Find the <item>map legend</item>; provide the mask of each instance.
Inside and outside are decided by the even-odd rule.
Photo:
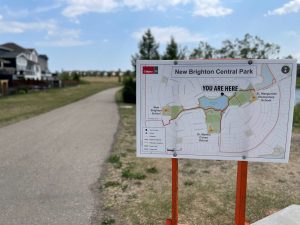
[[[156,153],[161,153],[165,152],[166,148],[165,141],[165,128],[158,128],[148,127],[144,127],[143,130],[143,139],[142,146],[143,152],[151,153],[155,154]]]

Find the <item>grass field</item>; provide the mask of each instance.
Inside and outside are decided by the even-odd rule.
[[[58,89],[53,89],[26,94],[20,95],[13,95],[8,97],[0,98],[0,127],[37,115],[76,101],[103,90],[112,87],[119,85],[118,78],[101,78],[89,80],[89,78],[85,78],[86,82],[77,86],[73,87]]]
[[[164,225],[166,217],[170,217],[171,197],[171,159],[155,159],[135,158],[135,106],[125,107],[121,103],[119,109],[121,122],[112,154],[106,163],[105,176],[99,183],[104,213],[102,224],[151,225]],[[224,161],[194,160],[179,160],[180,176],[179,190],[180,196],[180,222],[192,225],[234,225],[235,190],[236,162]],[[300,204],[300,135],[293,142],[290,160],[289,164],[249,163],[249,169],[247,215],[248,221],[252,223],[291,204]]]

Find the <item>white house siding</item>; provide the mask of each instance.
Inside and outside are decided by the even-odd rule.
[[[27,60],[25,56],[21,55],[20,55],[16,57],[16,66],[18,71],[23,70],[23,71],[26,70],[27,64]]]

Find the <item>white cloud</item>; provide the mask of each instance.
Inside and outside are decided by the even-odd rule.
[[[63,15],[70,18],[74,18],[80,15],[91,12],[97,12],[99,13],[110,12],[118,8],[122,8],[126,7],[135,10],[161,10],[163,11],[171,8],[172,7],[188,5],[188,4],[192,6],[194,13],[194,15],[207,17],[212,16],[224,16],[232,13],[234,11],[229,8],[223,7],[220,0],[163,0],[165,1],[159,0],[64,0],[67,5],[63,11]]]
[[[6,5],[2,6],[0,6],[0,10],[6,17],[7,18],[13,19],[17,19],[29,17],[34,15],[37,14],[45,13],[46,12],[60,8],[62,5],[62,4],[58,2],[56,3],[51,5],[41,6],[35,8],[27,9],[28,8],[20,9],[13,9]]]
[[[44,30],[48,32],[49,31],[50,31],[56,27],[55,23],[53,21],[39,22],[26,22],[10,21],[6,21],[1,18],[0,23],[0,33],[23,33],[27,31],[33,30],[36,31],[40,31]]]
[[[46,47],[69,47],[84,46],[92,44],[93,42],[89,40],[86,41],[80,40],[73,38],[63,38],[61,39],[54,40],[48,41],[41,41],[36,43],[36,45]]]
[[[80,15],[83,14],[91,12],[96,12],[100,13],[109,12],[117,8],[118,7],[118,3],[114,0],[66,0],[67,4],[67,6],[63,11],[63,15],[69,17],[75,17]]]
[[[12,9],[6,5],[1,5],[0,8],[0,10],[5,17],[14,18],[14,19],[18,18],[22,18],[26,17],[30,15],[30,11],[27,9]]]
[[[192,1],[190,0],[167,0],[163,1],[159,0],[123,0],[123,5],[138,10],[150,9],[161,10],[165,10],[169,7],[175,6],[181,4],[186,4]]]
[[[289,2],[283,5],[283,6],[273,10],[267,12],[266,16],[275,15],[283,15],[289,13],[297,13],[300,9],[300,0],[293,0]]]
[[[220,0],[195,0],[196,8],[194,12],[194,15],[199,16],[209,17],[214,16],[214,17],[225,16],[230,14],[234,11],[232,9],[224,7],[221,5]]]
[[[21,34],[28,31],[32,31],[36,32],[38,31],[42,31],[46,32],[46,36],[45,36],[43,41],[36,42],[36,45],[43,46],[52,46],[63,47],[90,45],[93,42],[89,40],[81,40],[81,31],[78,29],[67,29],[59,27],[55,21],[53,20],[48,21],[28,22],[11,21],[7,21],[3,19],[2,15],[0,15],[0,34],[8,33],[15,34]]]
[[[205,40],[204,36],[198,33],[193,33],[186,29],[186,28],[174,26],[170,26],[172,27],[150,27],[150,29],[157,42],[165,44],[170,41],[170,37],[173,36],[178,43],[197,43],[197,42]],[[143,28],[133,33],[132,35],[136,40],[140,40],[142,36],[148,28]]]
[[[57,27],[57,28],[48,33],[48,34],[45,39],[45,40],[35,43],[39,46],[54,47],[66,47],[83,46],[92,44],[93,42],[89,40],[81,40],[81,30],[77,29],[62,29]]]
[[[34,12],[37,13],[44,13],[49,11],[54,10],[61,7],[62,5],[60,3],[56,3],[52,5],[38,7],[34,9]]]

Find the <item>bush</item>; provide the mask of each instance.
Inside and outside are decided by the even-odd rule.
[[[136,82],[131,76],[129,77],[124,78],[124,87],[122,91],[123,102],[124,101],[126,103],[131,103],[135,104],[136,102]]]
[[[294,111],[294,116],[293,123],[295,127],[300,127],[300,103],[296,105]]]
[[[73,72],[75,73],[72,73],[71,77],[73,81],[75,81],[79,82],[80,80],[80,76],[77,72]]]

